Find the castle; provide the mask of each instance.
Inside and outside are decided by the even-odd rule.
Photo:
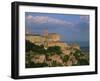
[[[43,35],[37,34],[27,34],[26,32],[26,38],[25,39],[37,45],[42,45],[46,48],[53,46],[59,46],[63,49],[64,48],[68,48],[72,46],[74,48],[80,49],[81,48],[77,45],[68,45],[68,44],[61,41],[60,42],[60,38],[61,36],[59,34],[55,33],[48,33],[48,30],[45,30],[43,33]]]
[[[51,33],[45,36],[40,35],[36,34],[35,35],[31,34],[26,34],[26,40],[30,41],[31,42],[36,44],[37,45],[44,45],[47,49],[47,47],[54,46],[66,47],[69,46],[65,43],[60,41],[60,35],[55,33]]]
[[[61,47],[62,55],[63,53],[62,57],[66,57],[66,55],[69,56],[69,60],[65,62],[64,63],[60,55],[58,55],[54,53],[52,56],[48,56],[48,60],[46,59],[46,55],[44,54],[39,55],[41,54],[38,54],[34,55],[31,60],[32,62],[37,63],[42,63],[46,62],[49,66],[52,66],[52,62],[54,61],[58,64],[61,64],[65,66],[68,65],[66,66],[71,66],[73,64],[77,64],[78,60],[77,62],[77,59],[71,54],[75,52],[75,49],[80,49],[79,45],[75,44],[70,45],[66,43],[61,41],[60,38],[61,36],[59,34],[55,33],[48,33],[48,32],[46,29],[43,34],[44,35],[38,34],[30,34],[26,33],[25,39],[35,44],[41,46],[39,45],[43,45],[46,50],[48,47],[56,46],[60,46]],[[26,63],[28,63],[27,61]]]

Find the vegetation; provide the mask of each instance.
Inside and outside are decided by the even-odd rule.
[[[74,54],[72,54],[76,57],[77,61],[81,55],[82,54],[80,50],[76,50]]]
[[[26,40],[26,52],[29,52],[30,50],[40,54],[45,54],[46,52],[46,50],[41,46],[36,45],[32,43],[31,42]]]
[[[66,54],[63,58],[63,62],[67,62],[69,58],[68,54],[67,56]]]
[[[53,61],[51,62],[52,66],[52,67],[61,66],[62,66],[62,64],[55,62],[57,61]]]
[[[78,62],[79,65],[89,65],[89,62],[85,59],[79,59]]]
[[[51,62],[53,67],[56,67],[57,65],[56,61],[53,61]]]
[[[82,65],[89,65],[89,61],[88,56],[84,54],[81,50],[75,49],[74,50],[76,52],[71,51],[70,55],[65,55],[63,54],[60,46],[54,46],[48,47],[46,50],[43,45],[40,45],[40,46],[33,43],[31,43],[31,42],[26,40],[26,53],[25,57],[26,61],[24,62],[26,62],[25,66],[27,67],[25,68],[30,68],[41,67],[45,67],[49,66],[54,67],[59,66],[63,66],[63,64],[59,63],[56,62],[56,61],[49,59],[50,62],[51,60],[51,65],[49,65],[46,61],[48,61],[48,57],[49,57],[55,54],[61,56],[61,61],[62,59],[63,63],[66,62],[66,64],[68,60],[69,62],[69,58],[72,59],[74,58],[70,58],[70,56],[74,56],[77,61],[77,63],[76,64],[72,64],[73,66]],[[43,55],[45,55],[46,62],[45,60],[45,62],[41,63],[35,63],[32,61],[30,60],[36,55],[40,55],[38,54]],[[73,50],[71,47],[71,49],[69,48],[65,48],[67,50]]]
[[[74,65],[89,65],[89,61],[88,61],[86,56],[79,50],[76,50],[74,54],[73,54],[76,58],[78,60],[77,64]],[[84,59],[81,57],[86,57]]]
[[[54,53],[60,55],[58,54],[62,54],[61,48],[58,46],[51,46],[53,47],[48,47],[47,52],[52,53]]]
[[[45,67],[49,65],[46,63],[37,63],[31,62],[27,64],[26,63],[26,68],[32,68],[41,67]]]
[[[43,45],[39,46],[34,44],[29,41],[26,40],[26,52],[29,52],[30,50],[37,53],[42,54],[49,54],[49,55],[53,53],[57,54],[61,54],[62,52],[60,47],[58,46],[54,46],[50,47],[49,46],[47,50],[43,48]]]

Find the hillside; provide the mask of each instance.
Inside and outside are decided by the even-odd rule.
[[[85,53],[81,51],[81,49],[73,47],[73,46],[66,47],[56,46],[49,46],[46,50],[45,47],[42,45],[40,45],[40,46],[33,43],[27,40],[26,41],[26,51],[25,60],[25,64],[26,68],[30,68],[43,67],[54,67],[69,66],[76,66],[85,65],[89,65],[89,56],[85,54],[83,54]]]

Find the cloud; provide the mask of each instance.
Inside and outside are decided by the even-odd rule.
[[[89,16],[88,15],[86,16],[85,14],[84,16],[80,16],[80,19],[84,21],[89,21]]]
[[[28,15],[26,18],[27,20],[31,20],[33,17],[34,16]]]
[[[28,15],[27,17],[26,15],[26,20],[33,23],[38,24],[46,24],[44,23],[50,24],[54,24],[66,26],[70,26],[74,25],[70,22],[63,20],[58,19],[56,18],[45,16],[34,16]]]
[[[74,22],[74,24],[70,29],[75,32],[80,32],[84,31],[84,32],[89,30],[89,16],[87,15],[82,15],[78,17],[81,19],[76,22]]]

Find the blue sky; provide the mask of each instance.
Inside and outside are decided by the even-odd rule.
[[[29,12],[25,12],[25,24],[26,32],[33,34],[42,34],[46,28],[47,30],[48,28],[48,32],[51,33],[55,33],[60,34],[61,38],[61,41],[83,41],[88,42],[89,40],[89,16],[87,15],[80,15],[76,14],[78,15],[70,14],[59,14],[43,13],[37,13]]]

